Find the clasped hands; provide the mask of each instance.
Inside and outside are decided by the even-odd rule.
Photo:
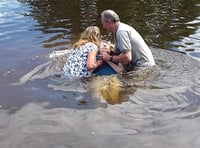
[[[100,59],[103,59],[101,60],[108,62],[106,61],[110,61],[110,59],[111,55],[107,52],[105,51],[101,51],[99,55]]]
[[[99,49],[99,58],[106,62],[109,61],[110,61],[110,56],[111,58],[110,54],[111,50],[110,49],[110,45],[108,43],[104,42],[102,43],[101,44],[101,45]]]

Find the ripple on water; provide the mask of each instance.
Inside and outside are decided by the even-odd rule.
[[[65,50],[64,51],[54,52],[50,54],[51,60],[46,63],[37,66],[31,71],[22,77],[18,83],[15,84],[20,85],[33,80],[40,78],[50,77],[50,82],[47,87],[57,90],[65,91],[66,92],[77,93],[77,95],[73,95],[73,97],[82,98],[84,98],[78,95],[88,94],[86,96],[90,93],[93,94],[93,97],[98,97],[105,100],[111,104],[118,104],[129,100],[128,97],[134,97],[133,101],[136,102],[135,96],[135,92],[139,93],[141,90],[142,94],[140,97],[143,101],[144,94],[147,92],[154,96],[155,93],[158,103],[160,98],[166,98],[161,100],[162,105],[164,100],[167,104],[171,104],[175,108],[179,109],[186,105],[184,104],[192,101],[185,101],[188,100],[192,100],[191,96],[198,96],[200,92],[195,92],[195,95],[187,95],[189,94],[193,94],[199,86],[200,65],[198,61],[183,54],[166,50],[156,49],[152,49],[157,65],[154,67],[150,68],[140,71],[117,75],[98,77],[91,78],[83,80],[83,79],[74,81],[57,77],[51,75],[57,75],[61,69],[67,56],[66,56],[69,52]],[[65,95],[64,98],[71,98]],[[168,105],[164,107],[166,111]],[[196,100],[197,97],[193,100]],[[170,101],[174,100],[174,102]]]
[[[199,106],[199,95],[200,97],[199,91],[200,83],[199,79],[200,71],[200,66],[199,62],[183,54],[169,51],[165,51],[153,50],[157,63],[157,68],[155,69],[157,74],[155,78],[155,71],[145,81],[140,84],[144,86],[153,86],[154,89],[149,88],[149,89],[137,89],[136,93],[132,97],[131,95],[131,100],[139,104],[149,112],[155,113],[166,112],[190,112],[198,110]],[[149,87],[144,87],[145,88]]]
[[[184,148],[191,147],[198,148],[200,143],[199,138],[200,136],[198,131],[200,130],[199,119],[200,112],[199,107],[200,103],[199,99],[200,93],[200,68],[199,61],[193,59],[183,54],[165,50],[156,49],[152,49],[154,55],[156,60],[157,66],[147,72],[128,73],[128,74],[99,77],[77,81],[69,81],[51,75],[58,71],[54,69],[56,63],[50,62],[39,67],[30,72],[18,85],[22,85],[31,80],[36,80],[40,78],[50,77],[47,86],[49,89],[53,89],[65,95],[67,101],[63,102],[70,105],[65,108],[55,108],[49,109],[42,105],[32,104],[28,104],[13,114],[9,115],[3,112],[0,113],[1,116],[4,121],[0,123],[1,131],[0,137],[3,137],[0,144],[5,147],[12,147],[16,145],[23,147],[79,147],[80,145],[84,147],[98,147],[99,144],[102,147],[113,147],[117,148],[124,147],[131,147],[134,145],[137,147],[160,147],[164,145],[166,147],[179,147]],[[111,103],[107,102],[105,95],[102,95],[102,90],[108,90],[106,95],[114,96],[119,99],[124,98],[122,102]],[[80,101],[87,102],[79,105]],[[110,90],[115,88],[115,92]],[[16,141],[11,143],[9,141]]]

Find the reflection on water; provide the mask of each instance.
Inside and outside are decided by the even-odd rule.
[[[200,45],[199,41],[200,37],[200,17],[199,15],[196,19],[186,23],[186,24],[188,27],[189,28],[195,30],[194,33],[193,33],[186,37],[181,37],[180,41],[175,41],[170,44],[173,44],[174,45],[174,49],[180,51],[185,52],[192,56],[193,57],[198,58],[196,59],[200,59],[199,57],[200,57],[199,55],[200,51]],[[197,52],[194,52],[195,51]]]
[[[134,93],[133,91],[129,92],[125,89],[129,89],[127,88],[125,88],[121,81],[115,76],[107,76],[103,77],[99,77],[93,78],[91,82],[90,83],[90,91],[96,96],[98,95],[100,99],[101,97],[106,100],[106,102],[113,105],[116,104],[122,104],[120,103],[128,101],[128,94],[132,94]]]
[[[69,52],[66,50],[61,51],[50,54],[51,59],[47,62],[37,66],[32,70],[19,79],[19,82],[13,83],[11,85],[15,86],[23,85],[31,81],[35,81],[39,79],[49,78],[47,85],[50,89],[68,92],[70,96],[64,95],[63,96],[67,101],[71,96],[71,98],[76,97],[79,102],[82,102],[82,104],[87,104],[88,100],[84,100],[83,94],[90,98],[95,97],[100,99],[102,98],[110,104],[118,104],[128,100],[129,96],[127,95],[135,96],[134,92],[139,89],[144,90],[160,90],[171,89],[176,91],[180,89],[183,90],[186,88],[195,86],[194,84],[199,81],[200,66],[198,61],[188,57],[184,54],[171,52],[172,51],[166,51],[159,49],[152,49],[157,65],[154,67],[145,69],[140,71],[125,73],[117,75],[105,76],[80,79],[72,80],[74,79],[62,78],[60,77],[60,73],[65,60]]]
[[[121,1],[97,0],[88,1],[84,0],[61,0],[56,2],[51,0],[0,0],[0,42],[1,48],[0,61],[0,148],[75,148],[79,147],[88,148],[100,148],[104,147],[115,148],[161,148],[175,147],[180,148],[199,148],[200,142],[199,126],[200,104],[200,75],[199,52],[199,9],[200,5],[198,0],[187,1],[183,0],[174,1],[168,0],[145,1],[127,0],[123,1],[123,8]],[[89,25],[96,25],[101,26],[100,17],[100,11],[109,7],[120,13],[121,19],[125,22],[134,26],[144,37],[148,44],[152,46],[152,50],[157,65],[151,69],[143,71],[126,73],[126,74],[75,80],[71,80],[59,77],[61,67],[67,58],[67,54],[73,41],[77,39],[84,28]],[[102,28],[103,37],[113,40],[111,36],[107,36]],[[64,53],[60,49],[67,49]],[[169,51],[175,50],[183,53]]]
[[[0,146],[6,148],[24,148],[57,147],[61,148],[70,147],[74,148],[79,147],[111,147],[115,148],[128,147],[150,147],[154,148],[167,147],[189,148],[188,147],[198,148],[200,143],[199,138],[200,137],[199,132],[200,128],[199,123],[199,108],[197,104],[199,99],[200,88],[199,90],[200,81],[197,81],[193,87],[174,87],[162,89],[140,89],[136,91],[135,95],[130,96],[129,101],[119,105],[106,106],[108,108],[100,108],[79,110],[68,108],[49,108],[47,103],[39,104],[29,103],[13,114],[10,114],[6,111],[1,110],[0,115]],[[187,94],[191,94],[193,99],[186,95]]]
[[[125,0],[122,8],[120,7],[122,2],[118,1],[112,1],[112,6],[109,5],[109,9],[113,9],[117,11],[120,16],[122,21],[127,23],[135,27],[144,37],[148,44],[148,45],[153,46],[158,48],[176,50],[184,52],[191,51],[195,51],[199,53],[199,14],[199,3],[197,0],[193,0],[189,2],[184,0],[176,0],[178,1],[167,0],[164,2],[160,0],[154,1],[135,1]],[[71,44],[71,41],[75,41],[80,32],[89,25],[97,25],[101,28],[100,14],[103,9],[107,9],[107,5],[111,2],[102,0],[101,1],[95,0],[90,1],[84,0],[74,0],[73,2],[64,0],[59,1],[59,3],[54,3],[56,2],[50,0],[37,2],[38,1],[26,0],[21,0],[19,1],[27,5],[32,8],[27,15],[32,17],[39,22],[35,27],[35,29],[41,31],[50,36],[47,40],[44,41],[44,47],[47,48],[57,47],[63,48],[63,46],[67,44]],[[102,34],[105,35],[105,30],[102,28]],[[108,36],[104,38],[112,39],[112,37]],[[60,11],[57,11],[58,7]]]

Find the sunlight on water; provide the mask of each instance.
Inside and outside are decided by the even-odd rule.
[[[200,142],[199,126],[200,118],[200,71],[199,54],[200,28],[199,5],[199,1],[172,1],[168,0],[164,2],[160,0],[148,2],[144,1],[129,1],[123,2],[123,8],[121,1],[100,1],[96,0],[88,1],[67,1],[62,0],[58,2],[49,1],[21,0],[0,0],[0,42],[1,48],[0,61],[0,91],[0,148],[7,148],[108,148],[175,148],[199,148]],[[100,12],[112,3],[109,7],[115,9],[122,14],[122,19],[126,22],[133,25],[144,37],[148,44],[153,46],[151,48],[156,61],[156,66],[142,71],[132,72],[116,75],[78,79],[71,79],[60,77],[62,67],[67,59],[73,41],[77,39],[84,28],[89,25],[101,25],[99,20]],[[101,35],[107,38],[111,39],[111,35]],[[171,52],[171,49],[179,52]]]
[[[198,60],[200,60],[200,16],[199,16],[194,20],[186,23],[187,27],[188,28],[192,30],[196,30],[195,31],[194,33],[189,35],[190,36],[183,37],[178,41],[174,41],[171,43],[174,47],[173,50],[175,50],[186,53],[188,55]]]

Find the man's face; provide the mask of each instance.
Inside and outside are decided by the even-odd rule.
[[[110,22],[105,21],[101,20],[102,25],[104,29],[106,29],[107,32],[111,32],[110,27]]]

